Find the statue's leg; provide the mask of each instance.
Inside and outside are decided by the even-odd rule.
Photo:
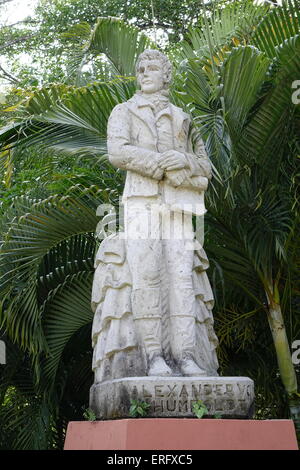
[[[130,237],[126,239],[127,251],[127,259],[132,277],[132,297],[131,295],[133,317],[140,344],[145,350],[148,366],[148,375],[154,376],[155,375],[162,376],[171,375],[172,371],[168,366],[163,358],[162,349],[161,319],[162,315],[161,302],[161,293],[160,270],[162,251],[161,241],[159,237],[147,238],[144,232],[145,237],[142,237],[145,226],[145,211],[148,209],[137,205],[130,208],[129,215],[127,211],[127,228],[129,224],[129,234],[131,219],[138,229],[136,233],[143,239],[134,239]]]
[[[194,252],[191,248],[191,242],[193,238],[192,223],[192,218],[185,220],[185,224],[190,224],[190,231],[185,226],[185,232],[184,237],[180,237],[180,229],[182,229],[183,222],[177,213],[172,221],[174,229],[172,238],[163,242],[165,256],[170,288],[169,293],[170,319],[170,341],[172,354],[181,371],[184,376],[200,376],[206,375],[206,371],[200,368],[196,363],[194,357],[195,348],[197,347],[196,340],[196,299],[193,284],[193,279],[192,275]]]

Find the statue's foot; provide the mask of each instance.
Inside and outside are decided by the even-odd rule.
[[[206,376],[208,375],[206,371],[200,368],[194,361],[195,360],[188,358],[190,359],[183,359],[180,363],[180,369],[182,373],[183,376]]]
[[[172,371],[161,356],[155,356],[150,363],[150,367],[148,372],[148,376],[168,376],[172,375]]]

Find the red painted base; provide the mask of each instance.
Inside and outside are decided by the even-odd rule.
[[[268,420],[264,421],[223,419],[202,419],[149,418],[145,419],[130,419],[88,422],[69,422],[65,443],[65,450],[298,450],[294,425],[291,420]]]

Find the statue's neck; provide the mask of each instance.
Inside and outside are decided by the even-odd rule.
[[[153,106],[154,112],[158,112],[168,106],[169,104],[168,90],[160,90],[159,92],[151,93],[143,93],[142,91],[138,91],[137,94],[141,96]]]
[[[166,90],[164,89],[154,93],[145,93],[140,90],[136,93],[141,96],[145,99],[150,101],[154,101],[158,99],[164,99],[164,100],[169,98],[169,90]]]

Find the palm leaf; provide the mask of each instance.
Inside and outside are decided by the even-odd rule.
[[[25,109],[28,117],[18,124],[14,124],[9,128],[0,133],[0,141],[2,145],[12,147],[16,145],[40,145],[66,151],[70,153],[96,155],[106,153],[106,130],[107,120],[114,106],[119,103],[130,98],[133,91],[128,82],[118,80],[109,84],[103,83],[77,89],[64,87],[65,94],[59,96],[55,86],[37,91],[28,102]],[[57,89],[61,91],[60,85]]]
[[[10,441],[11,448],[3,447],[8,450],[14,449],[21,450],[40,450],[51,449],[51,442],[53,446],[54,431],[55,431],[53,418],[49,409],[46,403],[42,401],[40,397],[37,397],[33,400],[27,400],[20,394],[17,391],[14,396],[14,402],[4,407],[0,412],[0,419],[4,424],[2,430],[7,440]]]
[[[266,58],[264,54],[251,46],[240,46],[237,48],[233,48],[222,65],[220,71],[222,87],[222,95],[224,99],[226,122],[233,142],[238,142],[250,112],[252,108],[257,102],[260,97],[261,90],[265,80],[267,71],[270,65],[270,60]]]
[[[65,348],[72,335],[85,325],[91,323],[93,316],[90,305],[93,270],[79,272],[71,276],[67,276],[62,284],[57,287],[54,291],[50,292],[42,310],[45,335],[49,349],[49,353],[46,358],[42,363],[43,375],[46,381],[44,384],[48,390],[55,385],[55,377]]]
[[[24,347],[31,348],[32,352],[46,347],[41,327],[41,320],[38,295],[39,289],[38,271],[42,261],[47,254],[65,240],[75,235],[94,231],[97,222],[96,213],[97,199],[93,209],[88,198],[75,200],[70,197],[59,198],[54,196],[42,201],[34,203],[22,197],[19,202],[19,213],[17,218],[11,222],[2,249],[0,261],[1,287],[2,293],[7,303],[7,308],[2,314],[2,319],[11,338],[16,341]]]
[[[71,39],[74,45],[73,52],[68,64],[69,78],[75,77],[75,81],[76,85],[82,85],[86,80],[93,81],[99,79],[107,81],[117,77],[135,77],[135,65],[138,55],[147,48],[156,48],[155,44],[139,29],[122,21],[121,19],[112,17],[99,17],[92,29],[88,23],[82,23],[72,26],[69,31],[63,34],[64,37]]]
[[[254,32],[252,39],[252,43],[271,58],[275,57],[276,53],[276,47],[283,43],[288,39],[300,33],[300,4],[299,0],[283,0],[282,7],[278,6],[270,11],[261,21]]]
[[[207,252],[211,263],[217,262],[221,269],[224,280],[224,295],[227,297],[226,293],[227,285],[234,284],[238,289],[243,291],[244,295],[253,301],[258,305],[262,306],[262,301],[260,295],[260,291],[257,276],[247,249],[241,236],[231,227],[230,220],[226,223],[223,218],[209,215],[207,219],[209,230],[207,246]]]
[[[82,68],[87,62],[90,56],[87,54],[87,50],[89,43],[92,29],[90,24],[86,22],[81,23],[72,25],[70,29],[66,32],[61,34],[61,37],[70,40],[72,44],[72,51],[68,59],[67,64],[67,73],[68,81],[75,79],[75,84],[78,86],[84,85],[83,80]]]
[[[184,64],[182,64],[178,72],[181,76],[181,80],[177,80],[176,101],[180,104],[184,103],[185,106],[193,116],[198,131],[205,141],[206,149],[211,160],[215,168],[215,176],[219,179],[218,174],[223,174],[225,180],[229,175],[231,170],[229,162],[230,142],[229,135],[225,119],[223,105],[220,98],[221,89],[219,86],[215,89],[213,84],[210,81],[207,72],[203,67],[202,62],[197,59],[190,59]]]
[[[210,17],[207,17],[208,28],[206,28],[204,19],[202,19],[199,25],[195,28],[191,28],[187,36],[187,40],[182,42],[181,61],[186,58],[203,57],[210,60],[210,54],[208,44],[211,44],[214,54],[218,53],[218,51],[226,45],[231,46],[236,45],[240,42],[248,41],[253,29],[262,17],[266,14],[269,9],[268,5],[254,5],[252,1],[235,1],[223,8],[217,9],[213,11]]]
[[[300,35],[287,39],[285,43],[276,48],[276,59],[272,73],[273,77],[273,86],[266,94],[260,105],[254,113],[252,118],[247,125],[236,149],[242,159],[249,161],[255,159],[258,163],[262,159],[266,165],[266,158],[282,158],[282,152],[277,149],[285,149],[284,143],[290,138],[288,129],[296,107],[292,102],[291,96],[292,94],[291,84],[300,75],[300,66],[298,58],[300,53]],[[271,165],[274,166],[274,160]]]
[[[107,18],[98,18],[91,35],[90,42],[86,50],[94,55],[105,54],[112,68],[115,75],[130,77],[135,77],[135,65],[138,55],[146,49],[155,47],[154,43],[136,27],[127,24],[117,18],[109,17]]]

